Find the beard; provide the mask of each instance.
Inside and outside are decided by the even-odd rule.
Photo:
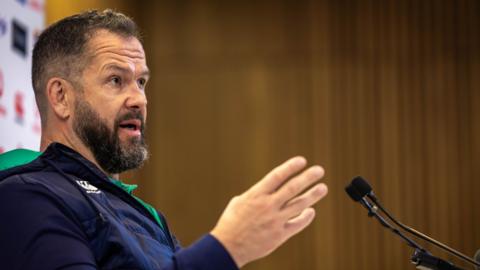
[[[108,127],[107,121],[101,118],[100,116],[87,101],[79,98],[75,100],[74,116],[73,121],[73,129],[76,134],[92,153],[100,167],[109,174],[115,174],[141,167],[148,157],[148,151],[144,136],[144,120],[142,114],[137,110],[128,112],[117,116],[114,122],[113,131]],[[120,139],[119,134],[120,122],[128,119],[139,119],[141,122],[141,136],[130,138],[123,142]]]

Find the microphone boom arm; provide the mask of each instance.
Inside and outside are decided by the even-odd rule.
[[[378,209],[377,205],[369,202],[366,198],[362,198],[359,202],[368,210],[368,217],[375,217],[379,222],[383,226],[398,236],[407,243],[407,245],[415,249],[415,251],[411,258],[411,262],[415,265],[417,269],[424,270],[462,270],[464,269],[456,267],[456,266],[433,255],[410,238],[401,232],[398,228],[393,226],[387,221],[378,213]]]
[[[415,268],[423,270],[429,269],[438,270],[461,270],[463,269],[457,267],[454,265],[450,263],[423,251],[418,249],[416,249],[411,259],[413,264],[414,263],[417,267]]]
[[[432,238],[398,221],[384,208],[376,197],[371,193],[367,195],[368,197],[388,218],[398,226],[409,233],[415,236],[433,244],[442,249],[456,256],[461,259],[466,261],[480,268],[480,264],[469,257],[458,251]]]

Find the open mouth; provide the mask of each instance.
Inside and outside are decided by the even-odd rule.
[[[141,127],[141,121],[137,119],[129,119],[131,120],[126,120],[122,121],[119,123],[119,127],[122,128],[134,131],[140,131]]]

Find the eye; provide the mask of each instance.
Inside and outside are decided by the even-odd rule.
[[[122,85],[122,81],[120,77],[118,76],[114,76],[110,77],[109,83],[113,84],[115,86],[120,86]]]
[[[144,78],[141,78],[137,80],[137,82],[140,88],[143,89],[144,89],[147,82],[148,81]]]

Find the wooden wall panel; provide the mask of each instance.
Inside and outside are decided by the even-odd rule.
[[[291,155],[299,153],[326,167],[330,194],[317,208],[319,217],[311,227],[266,259],[249,265],[247,269],[412,269],[408,261],[411,252],[404,244],[367,217],[365,211],[345,197],[343,189],[352,176],[360,174],[368,177],[385,204],[401,220],[470,255],[480,246],[480,219],[475,207],[480,200],[475,194],[478,189],[479,135],[478,53],[479,5],[477,1],[373,1],[330,1],[182,2],[168,1],[145,5],[142,24],[146,30],[146,47],[150,54],[150,64],[155,73],[150,89],[150,142],[154,149],[150,164],[142,171],[145,196],[166,212],[178,235],[188,243],[201,233],[210,229],[228,199],[251,185],[273,166]],[[450,258],[434,248],[435,253]]]
[[[45,4],[45,17],[46,25],[51,24],[65,17],[84,11],[91,9],[97,9],[101,10],[109,8],[128,14],[136,17],[136,12],[134,1],[130,0],[92,0],[74,1],[52,0],[47,0]]]
[[[153,75],[147,91],[149,102],[148,138],[152,154],[150,161],[139,173],[128,175],[141,183],[140,195],[165,213],[174,231],[183,243],[188,244],[212,228],[229,199],[252,185],[274,166],[295,154],[303,154],[312,162],[326,167],[326,180],[330,189],[330,195],[317,206],[317,219],[310,227],[267,258],[249,265],[244,269],[310,269],[339,270],[414,269],[409,260],[412,250],[366,215],[366,211],[345,196],[343,188],[354,175],[362,175],[369,179],[384,204],[402,221],[471,256],[480,246],[480,214],[476,207],[480,204],[480,165],[480,41],[480,2],[473,0],[386,0],[208,1],[183,1],[127,2],[145,33],[145,45]],[[435,254],[452,259],[442,252],[426,244]]]

